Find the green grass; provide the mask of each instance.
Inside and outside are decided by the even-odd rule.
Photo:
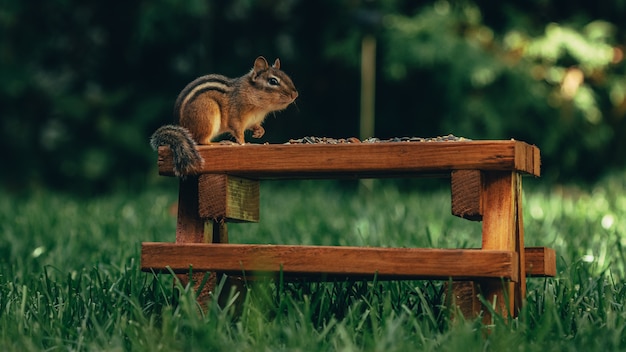
[[[146,274],[139,270],[140,242],[174,240],[175,219],[169,211],[177,196],[177,188],[152,190],[130,195],[119,193],[91,198],[82,198],[47,192],[19,196],[0,191],[0,350],[131,350],[135,351],[218,350],[257,351],[342,351],[365,350],[394,351],[422,350],[467,351],[626,350],[626,291],[624,247],[626,243],[626,186],[623,175],[616,175],[587,190],[536,185],[526,186],[524,215],[526,244],[554,247],[558,254],[558,278],[529,280],[527,303],[517,320],[507,321],[496,316],[493,326],[485,327],[479,319],[450,320],[450,308],[445,306],[444,283],[426,281],[295,283],[261,281],[247,287],[241,305],[230,287],[221,284],[216,290],[231,298],[223,307],[212,302],[205,313],[199,311],[190,287],[173,288],[171,276]],[[291,183],[271,183],[262,185],[261,223],[229,225],[230,242],[338,245],[448,247],[474,247],[480,245],[480,225],[451,216],[448,189],[413,192],[384,183],[376,184],[373,192],[360,195],[355,187],[318,181]]]

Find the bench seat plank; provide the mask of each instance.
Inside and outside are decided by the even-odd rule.
[[[217,144],[197,146],[199,153],[206,161],[201,173],[229,174],[257,179],[276,178],[335,178],[339,176],[348,177],[399,177],[449,174],[452,170],[464,170],[468,169],[514,171],[536,176],[540,175],[539,149],[524,142],[512,140],[506,141],[426,142],[359,143],[351,144],[260,144],[232,145]],[[168,147],[159,147],[158,172],[163,175],[173,176],[173,167],[171,151]]]

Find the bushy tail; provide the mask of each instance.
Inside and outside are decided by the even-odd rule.
[[[204,163],[204,161],[196,149],[196,143],[188,129],[175,125],[165,125],[156,130],[150,138],[150,144],[155,151],[160,146],[169,146],[173,155],[173,170],[175,175],[184,178],[185,175],[198,173]]]

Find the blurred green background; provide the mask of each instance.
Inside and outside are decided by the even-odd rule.
[[[502,2],[484,1],[339,1],[273,0],[255,1],[161,0],[120,2],[97,0],[2,0],[0,7],[0,145],[3,151],[0,181],[13,190],[46,187],[78,191],[108,190],[125,185],[137,185],[156,180],[155,154],[148,146],[149,135],[160,125],[171,122],[174,99],[187,82],[205,73],[219,73],[234,77],[247,73],[257,55],[281,59],[283,69],[292,77],[301,94],[295,105],[267,119],[264,142],[278,143],[305,136],[350,137],[359,135],[361,41],[368,34],[376,39],[375,137],[456,135],[474,139],[520,139],[541,147],[545,182],[594,181],[612,169],[624,169],[626,157],[626,60],[626,1],[519,0]]]

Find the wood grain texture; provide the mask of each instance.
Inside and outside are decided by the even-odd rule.
[[[537,173],[528,172],[536,176],[540,176],[540,167],[541,163],[540,156],[540,151],[537,147],[528,148],[528,145],[523,145],[526,143],[517,143],[515,146],[515,169],[520,171],[525,170],[535,170]]]
[[[516,224],[516,206],[515,193],[517,189],[514,182],[516,178],[514,172],[497,171],[483,173],[484,180],[482,193],[483,197],[482,250],[502,250],[516,252],[515,234],[517,229]],[[486,300],[495,304],[495,310],[505,315],[516,314],[516,290],[519,290],[519,286],[512,282],[504,284],[496,280],[482,280],[479,285]],[[485,313],[483,321],[487,324],[491,319],[490,314]]]
[[[525,250],[525,267],[526,275],[530,277],[555,277],[557,272],[556,267],[556,253],[554,249],[545,247],[527,247]]]
[[[480,170],[454,170],[451,174],[451,211],[453,215],[473,221],[478,221],[482,220],[482,174]]]
[[[199,214],[201,218],[210,219],[217,221],[238,222],[258,222],[260,211],[260,186],[258,180],[252,180],[228,175],[208,174],[199,175],[198,197],[199,207]]]
[[[483,174],[484,180],[483,197],[482,201],[483,207],[482,238],[482,249],[491,250],[500,250],[515,251],[516,245],[515,239],[516,223],[516,214],[515,209],[516,205],[515,194],[517,190],[514,184],[515,173],[511,172],[487,172]]]
[[[515,286],[515,302],[516,310],[520,310],[526,297],[526,278],[525,265],[523,265],[526,261],[526,255],[524,237],[523,211],[522,198],[522,176],[516,173],[513,176],[514,197],[515,201],[515,222],[516,230],[514,235],[515,245],[515,250],[518,255],[518,259],[520,262],[520,284]]]
[[[191,265],[195,270],[224,272],[234,274],[261,272],[280,272],[299,275],[322,274],[360,276],[378,276],[382,278],[418,278],[445,279],[451,277],[462,279],[471,277],[480,278],[503,278],[516,281],[519,270],[517,254],[513,252],[451,249],[377,248],[372,247],[264,245],[154,243],[146,242],[142,244],[142,269],[164,270],[167,266],[176,272],[186,272]]]
[[[525,250],[526,257],[525,264],[525,270],[527,277],[556,277],[556,254],[554,249],[543,247],[526,247]],[[147,258],[146,263],[142,262],[142,269],[148,271],[152,269],[159,270],[163,269],[162,265],[163,265],[159,258]],[[152,255],[158,255],[153,252],[155,250],[149,242],[146,242],[146,246]],[[146,266],[149,264],[156,264],[160,267],[154,267]],[[166,245],[171,245],[168,243],[162,243]],[[220,243],[228,243],[224,241]]]
[[[207,220],[205,223],[205,232],[208,240],[204,243],[228,243],[228,233],[227,224],[225,221],[221,221]]]
[[[198,177],[190,176],[179,181],[179,190],[178,211],[176,233],[176,241],[182,243],[197,242],[195,243],[210,242],[210,239],[207,240],[207,235],[205,229],[205,221],[199,217],[198,208]]]
[[[198,207],[198,176],[189,176],[179,181],[179,191],[178,212],[176,232],[176,243],[207,243],[212,241],[213,237],[213,227],[199,216]],[[211,271],[207,279],[204,272],[194,271],[190,276],[188,272],[176,275],[184,288],[190,283],[192,283],[197,292],[205,278],[206,282],[198,294],[197,298],[200,305],[205,307],[217,282],[217,275]]]
[[[538,148],[519,141],[504,141],[432,142],[365,143],[347,144],[302,144],[286,145],[280,144],[214,145],[198,146],[198,152],[206,160],[202,173],[222,173],[254,178],[296,178],[313,177],[317,178],[358,177],[374,177],[417,176],[416,173],[427,174],[448,174],[453,170],[471,169],[516,171],[536,176],[540,175],[540,164]],[[158,169],[161,175],[173,175],[171,151],[166,147],[159,147]]]
[[[556,272],[555,252],[547,248],[524,248],[521,189],[521,174],[540,176],[540,153],[538,148],[519,141],[480,141],[415,143],[274,145],[199,145],[198,150],[206,162],[200,176],[190,176],[181,181],[176,243],[143,243],[142,248],[142,270],[172,268],[182,280],[192,265],[196,281],[207,271],[211,272],[210,288],[215,285],[215,272],[232,275],[282,272],[286,276],[326,277],[343,276],[388,279],[437,279],[472,280],[463,285],[453,284],[454,301],[464,312],[483,313],[486,322],[490,317],[475,296],[479,291],[489,301],[494,301],[496,311],[515,316],[524,302],[526,273],[533,276],[554,276]],[[466,219],[483,221],[482,249],[440,249],[251,245],[229,245],[226,221],[259,221],[259,179],[402,177],[421,177],[426,176],[451,176],[452,200],[452,213]],[[167,147],[160,147],[158,165],[161,175],[173,175],[171,153]]]
[[[464,317],[473,317],[480,313],[483,308],[477,298],[477,294],[481,291],[477,282],[471,281],[454,281],[448,289],[449,297],[447,297],[447,301],[450,306],[456,306]],[[524,251],[525,255],[524,265],[525,271],[527,277],[552,277],[556,276],[556,255],[553,249],[545,247],[526,247]]]
[[[481,310],[480,302],[477,298],[479,291],[476,283],[472,281],[455,281],[450,283],[450,287],[446,282],[447,295],[446,298],[446,304],[450,307],[457,307],[451,311],[451,321],[455,322],[459,321],[457,314],[460,313],[462,317],[469,318],[475,317]]]

